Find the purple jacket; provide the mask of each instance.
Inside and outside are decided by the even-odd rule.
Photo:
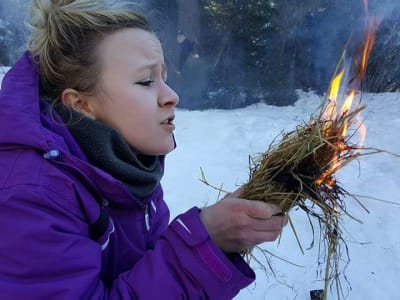
[[[160,186],[144,200],[135,199],[121,183],[108,174],[90,164],[66,128],[59,124],[57,115],[52,121],[45,112],[49,109],[45,101],[39,101],[38,76],[37,66],[31,62],[26,52],[4,78],[0,94],[0,299],[179,299],[230,299],[254,280],[254,273],[238,255],[228,259],[211,240],[199,217],[199,210],[194,208],[179,216],[169,224],[169,211],[163,199],[163,192]],[[111,220],[105,233],[97,240],[89,239],[89,224],[94,223],[100,215],[100,203],[100,198]]]

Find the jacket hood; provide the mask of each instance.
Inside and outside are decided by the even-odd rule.
[[[6,148],[25,147],[34,148],[40,151],[47,152],[53,149],[58,149],[67,152],[72,152],[80,158],[84,157],[82,152],[73,140],[67,129],[62,125],[57,125],[62,123],[61,119],[55,114],[50,118],[49,112],[50,106],[46,101],[40,101],[39,90],[39,67],[32,59],[31,54],[27,51],[4,76],[0,93],[0,148]]]
[[[2,129],[0,133],[0,146],[6,145],[13,146],[28,146],[43,149],[47,148],[46,142],[43,138],[43,133],[40,125],[39,82],[38,66],[31,61],[28,53],[25,53],[17,62],[6,74],[2,82],[2,87],[0,91],[0,123]]]
[[[63,122],[59,115],[55,112],[50,113],[51,105],[46,101],[40,100],[39,89],[39,72],[38,65],[34,63],[29,52],[26,52],[6,74],[3,79],[0,94],[0,150],[10,150],[18,148],[30,148],[42,154],[44,158],[51,159],[52,153],[61,153],[63,164],[71,167],[79,172],[88,184],[100,193],[110,199],[121,199],[113,201],[127,202],[133,202],[124,200],[132,197],[122,183],[115,180],[112,175],[90,164],[84,153]],[[162,173],[164,169],[164,155],[160,158]],[[143,205],[143,200],[135,199],[138,204]]]

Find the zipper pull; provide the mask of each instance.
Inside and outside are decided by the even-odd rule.
[[[103,197],[101,202],[103,203],[101,203],[103,208],[106,207],[108,207],[109,203],[110,202],[106,199],[104,198]]]
[[[145,208],[145,220],[146,230],[149,231],[150,229],[150,219],[148,211],[148,206],[146,203]]]
[[[43,154],[43,158],[47,160],[49,160],[58,159],[60,156],[60,151],[56,149],[52,150],[51,150]]]

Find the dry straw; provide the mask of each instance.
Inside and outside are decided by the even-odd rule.
[[[352,123],[355,116],[364,108],[362,107],[350,113],[345,113],[333,119],[325,120],[318,118],[311,118],[310,122],[297,127],[294,131],[284,134],[280,142],[271,145],[267,151],[255,160],[251,160],[250,178],[241,195],[242,198],[262,201],[275,204],[282,208],[283,213],[287,213],[294,207],[299,207],[306,213],[309,218],[316,218],[321,228],[321,235],[324,246],[319,249],[326,249],[325,292],[329,282],[333,279],[337,286],[337,292],[343,294],[339,277],[340,273],[339,264],[344,255],[348,255],[346,244],[342,236],[341,219],[343,215],[348,215],[345,200],[346,196],[351,196],[359,202],[357,197],[352,195],[339,185],[334,176],[336,171],[362,154],[360,150],[368,150],[350,142],[351,136],[342,136],[344,124]],[[374,153],[379,150],[372,149],[368,153]],[[251,255],[251,251],[245,254]]]
[[[360,112],[366,107],[360,105],[362,80],[366,70],[368,57],[372,48],[379,19],[367,18],[365,39],[356,45],[353,56],[349,59],[346,48],[339,62],[329,90],[318,112],[312,115],[309,121],[298,126],[291,132],[283,133],[280,140],[272,142],[267,151],[256,158],[250,158],[250,174],[248,182],[244,186],[240,198],[262,201],[279,206],[286,215],[295,207],[304,211],[314,232],[315,220],[319,227],[319,257],[325,259],[324,289],[323,300],[327,300],[327,291],[329,287],[336,289],[336,299],[345,298],[344,291],[340,278],[345,277],[341,263],[349,263],[349,253],[343,233],[342,223],[345,216],[361,223],[346,210],[346,199],[354,199],[367,213],[368,211],[361,201],[361,197],[371,198],[372,197],[354,195],[345,190],[335,178],[336,172],[352,161],[362,156],[388,151],[363,146],[360,140],[355,142],[355,136],[363,130],[364,126],[360,119]],[[263,269],[267,268],[253,254],[253,249],[249,249],[242,254],[257,261]],[[268,260],[269,255],[276,256],[267,250],[256,247],[266,256],[268,267],[273,271]],[[289,223],[295,234],[301,250],[303,251],[296,231],[289,217]],[[205,177],[203,171],[201,181],[210,186]],[[339,112],[336,106],[343,104]],[[212,187],[222,192],[222,188]]]
[[[352,57],[354,62],[350,67],[346,66],[346,49],[340,61],[329,92],[322,105],[319,112],[311,117],[308,123],[304,123],[291,132],[282,134],[281,140],[271,144],[265,153],[250,161],[250,177],[244,188],[241,198],[263,201],[278,205],[286,215],[294,206],[303,209],[312,225],[312,219],[316,220],[320,227],[320,256],[325,258],[326,262],[325,275],[324,299],[327,299],[327,289],[331,286],[336,288],[337,299],[345,298],[340,279],[341,273],[340,263],[347,258],[349,263],[349,255],[347,245],[342,233],[342,220],[345,215],[354,219],[346,209],[346,199],[353,198],[367,211],[358,197],[346,191],[335,179],[336,172],[344,166],[362,155],[384,152],[383,150],[365,147],[358,143],[353,142],[355,134],[359,132],[363,127],[358,118],[361,112],[365,107],[358,104],[352,110],[349,106],[336,113],[337,102],[344,102],[349,98],[358,98],[361,102],[361,92],[354,87],[361,87],[361,81],[365,71],[367,59],[373,45],[374,35],[378,22],[374,20],[368,23],[367,37],[363,42],[362,47],[356,47],[356,56]],[[252,256],[252,248],[244,254]],[[297,238],[297,234],[289,218],[290,222]]]

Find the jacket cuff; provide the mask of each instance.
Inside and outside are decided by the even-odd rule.
[[[242,289],[249,285],[255,278],[255,274],[252,270],[240,255],[233,255],[230,260],[215,244],[210,237],[200,218],[199,208],[193,206],[193,208],[177,217],[172,221],[170,226],[176,234],[176,237],[180,239],[185,247],[190,249],[196,263],[201,264],[204,274],[198,277],[199,282],[203,280],[202,286],[207,286],[207,292],[211,291],[212,294],[216,293],[220,296],[225,293],[227,299],[231,299]],[[199,273],[198,269],[191,275],[196,277],[196,273]],[[210,279],[214,277],[214,281]],[[212,295],[209,295],[212,300]]]

